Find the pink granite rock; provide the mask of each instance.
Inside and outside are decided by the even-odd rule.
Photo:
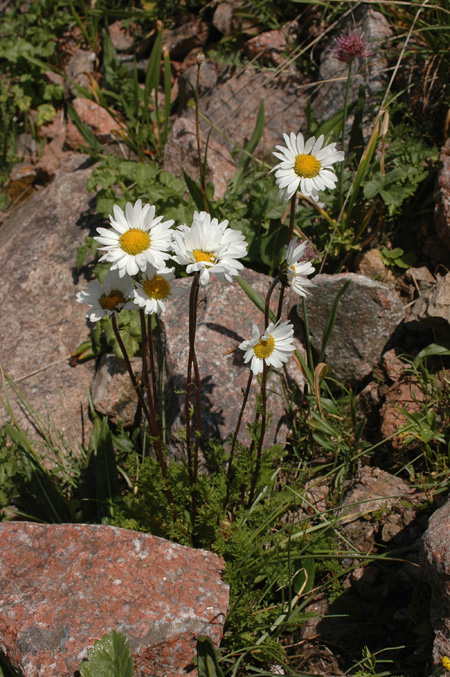
[[[433,661],[435,665],[439,664],[441,657],[450,655],[450,501],[448,501],[431,515],[427,529],[423,536],[422,543],[422,565],[432,590],[430,609],[431,620],[435,634],[433,649]]]
[[[68,443],[77,443],[89,426],[87,392],[92,378],[93,364],[88,363],[72,368],[68,364],[71,353],[86,337],[88,332],[84,308],[76,302],[76,291],[85,287],[84,281],[74,282],[76,251],[88,232],[89,223],[83,215],[89,212],[90,195],[86,188],[86,182],[91,175],[92,168],[84,165],[88,156],[64,154],[55,178],[48,186],[36,193],[19,209],[8,218],[0,229],[0,265],[2,272],[0,339],[0,364],[18,384],[25,396],[39,413],[46,418],[50,415]],[[32,429],[25,416],[17,409],[18,423]],[[0,406],[0,423],[4,417],[4,411]]]
[[[434,219],[436,231],[440,239],[447,249],[450,248],[450,139],[448,139],[440,155],[440,160],[438,176],[436,184],[434,196],[436,204],[434,215]]]
[[[153,536],[115,527],[95,525],[43,525],[17,522],[0,524],[0,643],[13,667],[22,671],[23,677],[72,677],[94,642],[113,629],[125,635],[129,641],[137,676],[150,675],[156,677],[185,675],[194,657],[197,635],[208,635],[216,644],[220,643],[228,601],[228,587],[222,580],[224,562],[215,554],[178,545]]]
[[[307,123],[305,111],[309,100],[306,77],[299,74],[276,74],[266,69],[257,70],[249,67],[243,70],[218,68],[218,76],[217,85],[209,92],[200,97],[200,110],[214,125],[211,135],[211,141],[215,141],[227,147],[232,152],[236,143],[243,147],[250,139],[254,130],[261,102],[264,101],[265,111],[265,124],[263,137],[255,150],[256,157],[262,158],[266,161],[277,144],[282,143],[282,130],[306,130]],[[201,120],[200,125],[205,136],[211,131],[211,125],[205,120]],[[189,108],[183,112],[183,116],[193,118],[195,112]]]
[[[202,387],[201,391],[203,440],[220,439],[225,442],[227,435],[234,432],[249,374],[249,366],[243,363],[243,353],[238,347],[241,342],[251,337],[252,324],[256,324],[262,332],[264,319],[262,313],[248,298],[237,282],[220,282],[213,275],[211,282],[204,288],[200,289],[197,320],[196,349]],[[184,425],[184,394],[188,353],[188,295],[174,298],[161,318],[167,347],[166,376],[166,391],[170,396],[172,405],[166,408],[166,423],[175,432],[180,425]],[[304,386],[303,376],[294,359],[290,359],[283,370],[273,370],[268,382],[268,408],[272,418],[265,437],[266,446],[276,443],[284,444],[288,433],[285,417],[285,406],[280,374],[286,379],[289,394],[297,394]],[[250,438],[245,426],[254,420],[256,404],[257,382],[254,378],[241,429],[240,440],[248,445]],[[240,276],[262,296],[266,294],[272,280],[267,276],[245,268]],[[289,309],[298,297],[292,292],[285,300],[285,309]],[[299,340],[294,339],[297,348],[306,356]],[[191,280],[187,278],[180,283],[189,288]],[[274,294],[274,309],[276,304],[277,295]]]
[[[88,125],[97,136],[102,143],[118,137],[122,127],[104,108],[92,100],[81,97],[77,97],[72,103],[82,122]]]
[[[175,121],[169,135],[167,145],[168,151],[165,155],[163,168],[179,178],[183,178],[183,169],[193,178],[199,179],[197,144],[194,121],[186,118],[180,118]],[[227,148],[215,141],[210,141],[207,154],[206,177],[207,183],[214,184],[214,198],[222,198],[225,194],[228,182],[236,171],[236,166]],[[206,144],[205,134],[201,134],[201,143],[202,157],[205,152]]]
[[[330,371],[340,382],[355,385],[362,382],[370,373],[379,360],[390,338],[406,315],[398,294],[388,285],[355,273],[341,273],[336,275],[320,274],[314,277],[314,291],[307,299],[307,306],[310,334],[313,347],[320,352],[325,327],[337,295],[346,282],[350,283],[346,291],[341,298],[338,305],[335,324],[326,348],[324,361],[328,364]],[[300,317],[304,311],[298,306]]]

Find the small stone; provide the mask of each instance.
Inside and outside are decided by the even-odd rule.
[[[361,274],[374,279],[384,282],[393,282],[395,278],[390,270],[386,266],[379,250],[375,248],[373,248],[359,255],[356,261],[357,271]]]
[[[197,47],[203,47],[207,44],[209,33],[209,25],[201,19],[196,19],[187,22],[173,29],[163,29],[162,34],[162,40],[164,48],[170,53],[170,58],[181,62],[191,50]]]
[[[95,63],[97,58],[95,52],[83,50],[78,50],[72,56],[66,66],[64,71],[65,75],[64,93],[66,98],[79,95],[79,90],[76,86],[77,84],[88,89],[91,84],[91,76],[94,72]]]
[[[134,41],[133,36],[129,29],[124,28],[121,21],[116,21],[109,25],[108,31],[113,45],[117,52],[129,52],[133,49]],[[135,29],[139,29],[138,24],[135,24]]]
[[[436,285],[422,294],[415,304],[413,310],[413,316],[423,324],[428,327],[432,328],[438,341],[442,339],[445,342],[448,338],[448,334],[450,322],[450,273],[442,277]]]
[[[385,352],[382,357],[380,363],[389,379],[394,382],[398,381],[403,374],[407,365],[398,357],[395,349],[394,348]]]
[[[287,50],[288,45],[285,33],[280,30],[274,30],[262,33],[252,38],[245,43],[244,50],[247,56],[252,59],[257,59],[265,64],[272,64],[277,66],[282,65],[288,62],[281,57],[281,53]]]
[[[12,203],[15,203],[24,199],[32,193],[32,186],[37,176],[36,170],[33,164],[26,162],[22,162],[14,166],[11,171],[9,181],[7,185],[7,190],[9,198]]]
[[[426,266],[416,268],[412,267],[406,270],[405,275],[406,279],[419,287],[420,290],[428,289],[432,285],[436,284],[436,279]]]
[[[425,397],[423,391],[416,382],[410,379],[405,379],[394,384],[387,392],[385,397],[385,401],[380,410],[380,431],[383,438],[389,439],[389,443],[393,448],[398,449],[403,445],[406,434],[398,435],[399,429],[408,422],[408,418],[407,414],[400,411],[402,409],[409,413],[414,413],[421,410]]]
[[[42,182],[47,182],[55,176],[65,153],[63,149],[65,141],[65,131],[62,131],[59,135],[55,136],[50,142],[46,144],[43,156],[38,161],[35,165],[35,169],[37,174],[38,179]]]
[[[98,368],[93,382],[91,391],[93,404],[96,411],[103,415],[107,415],[114,424],[122,423],[126,427],[132,425],[135,419],[138,402],[138,398],[130,378],[124,361],[112,355],[103,355]],[[135,376],[140,379],[140,374],[142,363],[140,358],[131,358],[131,365]]]
[[[74,99],[72,103],[82,122],[88,125],[97,136],[102,143],[112,140],[116,137],[120,137],[120,133],[123,129],[123,125],[119,123],[101,106],[92,100],[80,97]]]
[[[213,26],[220,32],[225,35],[239,33],[254,33],[257,29],[255,21],[250,18],[239,16],[239,11],[243,3],[238,0],[236,1],[229,1],[219,2],[216,7],[212,20]]]

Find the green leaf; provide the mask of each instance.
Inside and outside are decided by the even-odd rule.
[[[331,335],[335,322],[336,318],[338,305],[341,298],[348,288],[350,284],[351,280],[347,280],[341,288],[336,296],[331,310],[327,320],[323,335],[321,349],[320,354],[318,360],[319,363],[323,361],[326,349],[327,344]]]
[[[27,509],[32,517],[48,523],[62,523],[71,521],[70,512],[66,498],[59,490],[50,473],[46,468],[36,452],[32,443],[24,432],[13,427],[9,423],[5,423],[4,428],[7,434],[13,442],[17,444],[18,451],[20,452],[27,481],[25,501]]]
[[[223,673],[219,665],[218,655],[215,647],[211,639],[206,636],[199,636],[197,639],[197,655],[198,677],[223,677]]]
[[[104,417],[102,421],[96,419],[93,430],[91,434],[91,445],[94,449],[94,473],[96,484],[96,496],[98,517],[99,521],[103,523],[114,516],[117,511],[117,507],[121,502],[121,492],[118,478],[118,474],[111,434],[109,427],[108,418]]]
[[[270,274],[273,274],[273,272],[282,261],[287,238],[287,229],[284,225],[280,225],[275,222],[271,222],[269,233],[261,240],[260,249],[260,257],[262,262],[270,268]]]
[[[200,187],[198,183],[188,175],[183,168],[183,173],[186,185],[194,201],[197,208],[201,211],[205,209],[205,203],[203,195]]]
[[[155,90],[156,96],[159,83],[162,46],[162,31],[159,30],[154,44],[152,50],[148,63],[145,82],[144,95],[144,105],[146,110],[148,110],[149,101],[152,91]]]
[[[95,136],[92,131],[80,118],[77,111],[71,103],[67,102],[67,107],[68,115],[70,119],[75,125],[83,137],[89,145],[91,150],[97,153],[103,153],[103,148],[100,142]]]
[[[450,343],[442,345],[438,344],[432,343],[418,353],[413,362],[413,366],[417,367],[420,362],[425,359],[432,356],[446,356],[450,355]]]
[[[96,642],[93,648],[89,649],[88,656],[88,660],[80,665],[80,673],[81,677],[134,677],[134,673],[133,662],[131,657],[129,644],[125,636],[113,630],[109,634],[105,634],[102,639]]]
[[[355,153],[357,161],[360,162],[364,149],[363,122],[363,117],[365,101],[365,88],[363,84],[361,84],[359,89],[358,98],[354,115],[354,120],[352,126],[349,143],[349,153]]]
[[[243,174],[251,159],[251,155],[256,148],[264,132],[265,118],[264,101],[261,100],[256,122],[252,135],[245,147],[238,164],[238,169],[230,180],[228,189],[231,193],[235,192],[237,187],[242,179]]]

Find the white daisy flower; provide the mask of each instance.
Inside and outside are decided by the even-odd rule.
[[[117,313],[124,308],[128,308],[127,301],[133,289],[133,281],[128,275],[120,276],[117,271],[110,270],[107,274],[104,280],[103,285],[97,281],[90,282],[87,289],[77,293],[77,301],[85,303],[91,306],[91,310],[85,315],[92,322],[96,322],[106,315],[109,316]]]
[[[174,269],[167,268],[156,270],[155,267],[149,264],[143,276],[141,283],[137,282],[135,288],[132,293],[132,302],[137,306],[144,309],[145,313],[150,314],[156,313],[160,310],[164,312],[166,308],[165,302],[173,295],[183,295],[187,290],[174,286],[173,281],[175,278]]]
[[[293,335],[294,331],[292,323],[288,321],[282,322],[278,321],[276,324],[270,323],[262,336],[257,326],[253,324],[252,334],[252,338],[239,344],[239,348],[245,352],[244,359],[245,363],[251,361],[250,367],[255,375],[262,373],[264,362],[268,365],[279,368],[288,360],[295,348],[293,341]]]
[[[149,263],[158,268],[165,266],[165,262],[170,256],[168,252],[172,243],[172,231],[173,219],[162,223],[162,216],[155,218],[155,207],[147,204],[142,208],[142,202],[139,198],[133,207],[130,202],[126,204],[125,213],[116,204],[113,209],[115,217],[110,216],[112,229],[98,228],[99,236],[93,237],[102,245],[99,250],[107,252],[99,259],[110,262],[112,270],[117,269],[120,276],[137,274],[140,270],[144,270]]]
[[[286,258],[282,265],[282,278],[285,283],[292,288],[295,292],[301,296],[307,296],[306,287],[314,286],[313,282],[306,277],[314,272],[314,268],[309,260],[302,260],[305,254],[306,242],[300,244],[294,239],[289,242],[286,254]]]
[[[174,260],[183,265],[187,266],[187,273],[200,271],[200,284],[204,287],[209,281],[213,272],[221,280],[232,281],[232,277],[237,275],[243,266],[237,259],[244,257],[247,252],[247,244],[241,232],[227,227],[229,221],[225,220],[220,223],[205,212],[194,212],[193,222],[190,228],[185,225],[180,226],[174,233],[173,248],[175,252]]]
[[[275,146],[281,152],[272,154],[282,161],[270,171],[275,171],[276,182],[280,189],[286,189],[286,198],[289,199],[296,193],[299,188],[304,195],[318,202],[318,192],[327,188],[334,189],[337,181],[336,174],[329,168],[336,162],[344,160],[344,153],[336,150],[336,142],[323,147],[324,135],[320,136],[317,140],[313,136],[305,142],[302,132],[296,135],[292,132],[290,136],[283,134],[286,146]]]

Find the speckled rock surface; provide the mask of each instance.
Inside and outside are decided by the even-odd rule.
[[[331,372],[340,382],[356,385],[371,373],[373,366],[377,364],[385,347],[393,333],[405,316],[405,311],[398,297],[390,286],[361,275],[350,273],[343,273],[334,275],[321,274],[314,277],[314,291],[307,300],[308,321],[312,345],[316,350],[320,350],[325,327],[337,294],[348,279],[351,283],[339,302],[334,327],[326,349],[325,360]],[[300,317],[302,312],[298,305]]]
[[[439,171],[434,194],[436,204],[435,208],[434,217],[436,231],[443,244],[450,250],[450,139],[448,139],[440,155]]]
[[[43,525],[28,523],[2,523],[0,528],[0,641],[13,667],[22,671],[23,677],[72,677],[94,642],[113,629],[126,635],[131,647],[137,676],[170,677],[184,675],[194,656],[196,637],[200,634],[207,634],[217,644],[221,641],[224,618],[228,604],[228,587],[222,581],[223,561],[215,554],[174,544],[153,536],[115,527],[94,525]]]
[[[423,324],[433,329],[437,342],[448,340],[450,320],[450,273],[448,273],[438,281],[438,283],[423,293],[414,305],[412,315]]]
[[[114,424],[122,423],[126,427],[134,424],[138,402],[136,393],[130,378],[124,361],[113,355],[103,355],[101,359],[92,384],[91,392],[93,404],[96,411],[103,415],[107,415]],[[140,382],[140,374],[142,367],[141,358],[131,358],[131,363],[134,374]]]
[[[257,157],[267,159],[277,144],[283,144],[282,130],[301,130],[306,131],[307,123],[305,111],[308,103],[308,94],[307,81],[304,76],[258,70],[247,67],[243,70],[217,68],[218,72],[217,83],[212,92],[200,97],[200,110],[218,129],[223,131],[226,136],[213,129],[210,138],[227,147],[231,153],[236,145],[245,146],[251,137],[254,130],[262,99],[265,107],[265,124],[263,136],[255,151]],[[206,137],[212,126],[203,120],[199,124]],[[195,112],[190,108],[182,111],[183,117],[194,118]]]
[[[387,61],[382,52],[392,32],[384,15],[365,5],[357,8],[345,21],[341,21],[335,33],[335,37],[348,30],[355,30],[363,34],[369,50],[372,54],[367,58],[356,57],[352,65],[352,77],[348,101],[352,102],[357,99],[360,85],[364,85],[366,97],[366,106],[377,103],[376,93],[387,86]],[[333,56],[334,41],[330,40],[328,47],[321,53],[320,78],[323,82],[311,102],[314,115],[321,121],[330,119],[333,115],[343,108],[345,95],[348,66]]]
[[[167,144],[171,152],[166,154],[162,168],[172,173],[179,178],[183,179],[183,168],[192,178],[199,179],[197,143],[195,131],[195,124],[193,120],[179,117],[175,122],[170,131]],[[214,198],[222,198],[225,194],[228,182],[236,171],[236,166],[228,149],[216,141],[211,141],[208,146],[206,169],[206,182],[214,185]],[[201,133],[201,141],[202,157],[205,152],[207,136]]]
[[[76,302],[76,292],[86,286],[85,282],[78,279],[75,269],[76,251],[89,231],[92,196],[85,187],[92,170],[86,155],[65,155],[54,181],[35,194],[4,222],[0,230],[0,266],[2,271],[1,302],[3,320],[0,324],[0,364],[19,385],[24,394],[43,417],[49,414],[69,442],[82,437],[88,423],[87,391],[93,375],[93,363],[88,363],[71,368],[68,361],[72,352],[87,336],[86,308]],[[17,410],[20,423],[31,428],[24,416]],[[5,413],[0,406],[0,423]]]
[[[198,319],[196,337],[196,350],[202,386],[202,423],[205,440],[217,438],[223,440],[234,431],[242,401],[242,390],[246,388],[250,368],[242,362],[244,353],[237,346],[251,336],[253,322],[263,329],[263,314],[248,298],[237,282],[219,282],[213,275],[211,281],[199,294]],[[188,354],[188,295],[181,297],[175,297],[162,317],[167,345],[167,366],[166,391],[171,397],[171,406],[166,407],[167,425],[174,431],[184,423],[184,395]],[[272,417],[271,425],[266,434],[266,445],[276,442],[284,443],[288,432],[284,420],[285,411],[279,372],[274,370],[268,382],[268,408]],[[250,440],[245,423],[254,421],[256,394],[259,390],[254,379],[241,428],[240,439],[246,443]],[[250,270],[244,270],[241,277],[262,295],[266,294],[272,279]],[[287,364],[286,375],[291,384],[294,380],[301,389],[304,382],[300,369],[292,358]],[[286,300],[286,310],[299,298],[292,293]],[[180,282],[189,288],[191,280]],[[295,344],[304,353],[299,340]]]
[[[433,649],[433,659],[436,666],[442,657],[450,655],[450,500],[446,504],[434,512],[429,519],[428,527],[422,538],[422,565],[432,590],[430,609],[431,620],[435,633]]]

